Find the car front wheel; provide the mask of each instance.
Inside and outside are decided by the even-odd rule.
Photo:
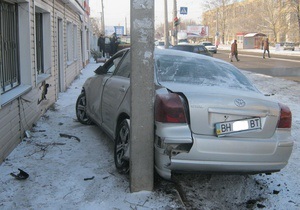
[[[117,169],[120,173],[128,173],[129,171],[129,149],[130,129],[130,122],[128,119],[124,119],[119,125],[117,131],[116,139],[115,140],[114,153],[114,157],[115,165]]]
[[[77,101],[76,102],[76,115],[79,122],[86,125],[90,125],[92,124],[92,120],[89,117],[86,112],[86,98],[85,93],[81,93],[78,97]]]

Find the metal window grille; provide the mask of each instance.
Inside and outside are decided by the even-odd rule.
[[[17,4],[11,4],[3,2],[0,2],[0,61],[0,77],[1,89],[3,93],[19,85],[20,79],[19,69],[18,48],[18,29]]]
[[[35,14],[36,22],[36,50],[37,74],[45,73],[43,68],[44,64],[43,55],[43,14],[41,13],[37,13]]]

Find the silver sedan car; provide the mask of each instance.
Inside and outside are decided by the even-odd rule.
[[[293,146],[291,135],[292,114],[288,107],[278,102],[273,101],[258,90],[252,84],[239,70],[229,63],[207,56],[187,52],[164,49],[156,49],[154,54],[155,66],[154,72],[155,78],[155,114],[155,141],[154,145],[155,155],[155,168],[159,175],[166,179],[171,179],[173,173],[179,172],[232,173],[245,173],[249,174],[278,172],[287,165]],[[114,158],[116,167],[119,172],[128,172],[129,166],[130,122],[130,49],[124,49],[116,54],[102,66],[95,70],[95,75],[86,81],[76,103],[76,112],[78,120],[84,124],[98,124],[114,141]]]

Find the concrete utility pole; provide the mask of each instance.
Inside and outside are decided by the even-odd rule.
[[[103,1],[105,0],[101,0],[101,12],[102,10],[101,17],[101,34],[102,32],[104,36],[105,34],[105,30],[104,15],[104,8]]]
[[[154,44],[154,0],[131,0],[131,16],[130,20],[131,50],[131,76],[130,80],[131,84],[131,118],[130,125],[131,129],[130,134],[130,188],[131,192],[136,192],[145,190],[152,191],[153,189],[154,177],[154,98],[154,62],[153,58]]]
[[[165,19],[164,24],[164,36],[165,48],[169,48],[169,38],[168,23],[168,11],[167,0],[164,0],[164,14],[165,18],[163,19]]]

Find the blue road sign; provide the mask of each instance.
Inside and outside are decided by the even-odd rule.
[[[180,7],[180,14],[186,15],[188,11],[188,7]]]

